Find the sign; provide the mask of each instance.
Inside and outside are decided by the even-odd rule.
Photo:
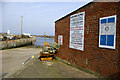
[[[112,16],[100,18],[100,22],[99,33],[99,47],[106,48],[115,49],[116,33],[116,15]]]
[[[84,22],[85,16],[85,12],[80,12],[82,13],[75,14],[70,16],[70,38],[69,47],[75,49],[82,50],[83,52],[84,48]]]
[[[62,45],[63,40],[63,36],[62,35],[58,35],[58,44],[61,45]]]

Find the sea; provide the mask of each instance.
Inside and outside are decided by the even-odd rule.
[[[45,37],[36,37],[36,41],[34,45],[34,46],[38,46],[43,47],[45,41],[44,38]],[[45,38],[46,39],[46,43],[47,41],[49,44],[53,44],[51,43],[54,42],[54,38]]]

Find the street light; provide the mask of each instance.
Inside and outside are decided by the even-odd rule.
[[[22,24],[23,16],[21,16],[21,38],[22,36]]]
[[[44,32],[44,42],[46,42],[46,32]]]

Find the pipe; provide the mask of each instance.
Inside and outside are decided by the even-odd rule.
[[[21,64],[24,64],[29,60],[33,57],[32,56],[30,57],[23,63]]]

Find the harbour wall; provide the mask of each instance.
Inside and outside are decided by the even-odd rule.
[[[28,45],[30,45],[34,44],[35,41],[36,43],[36,37],[32,37],[30,38],[23,38],[15,40],[1,41],[0,42],[0,51],[2,49],[6,49],[16,47]]]

